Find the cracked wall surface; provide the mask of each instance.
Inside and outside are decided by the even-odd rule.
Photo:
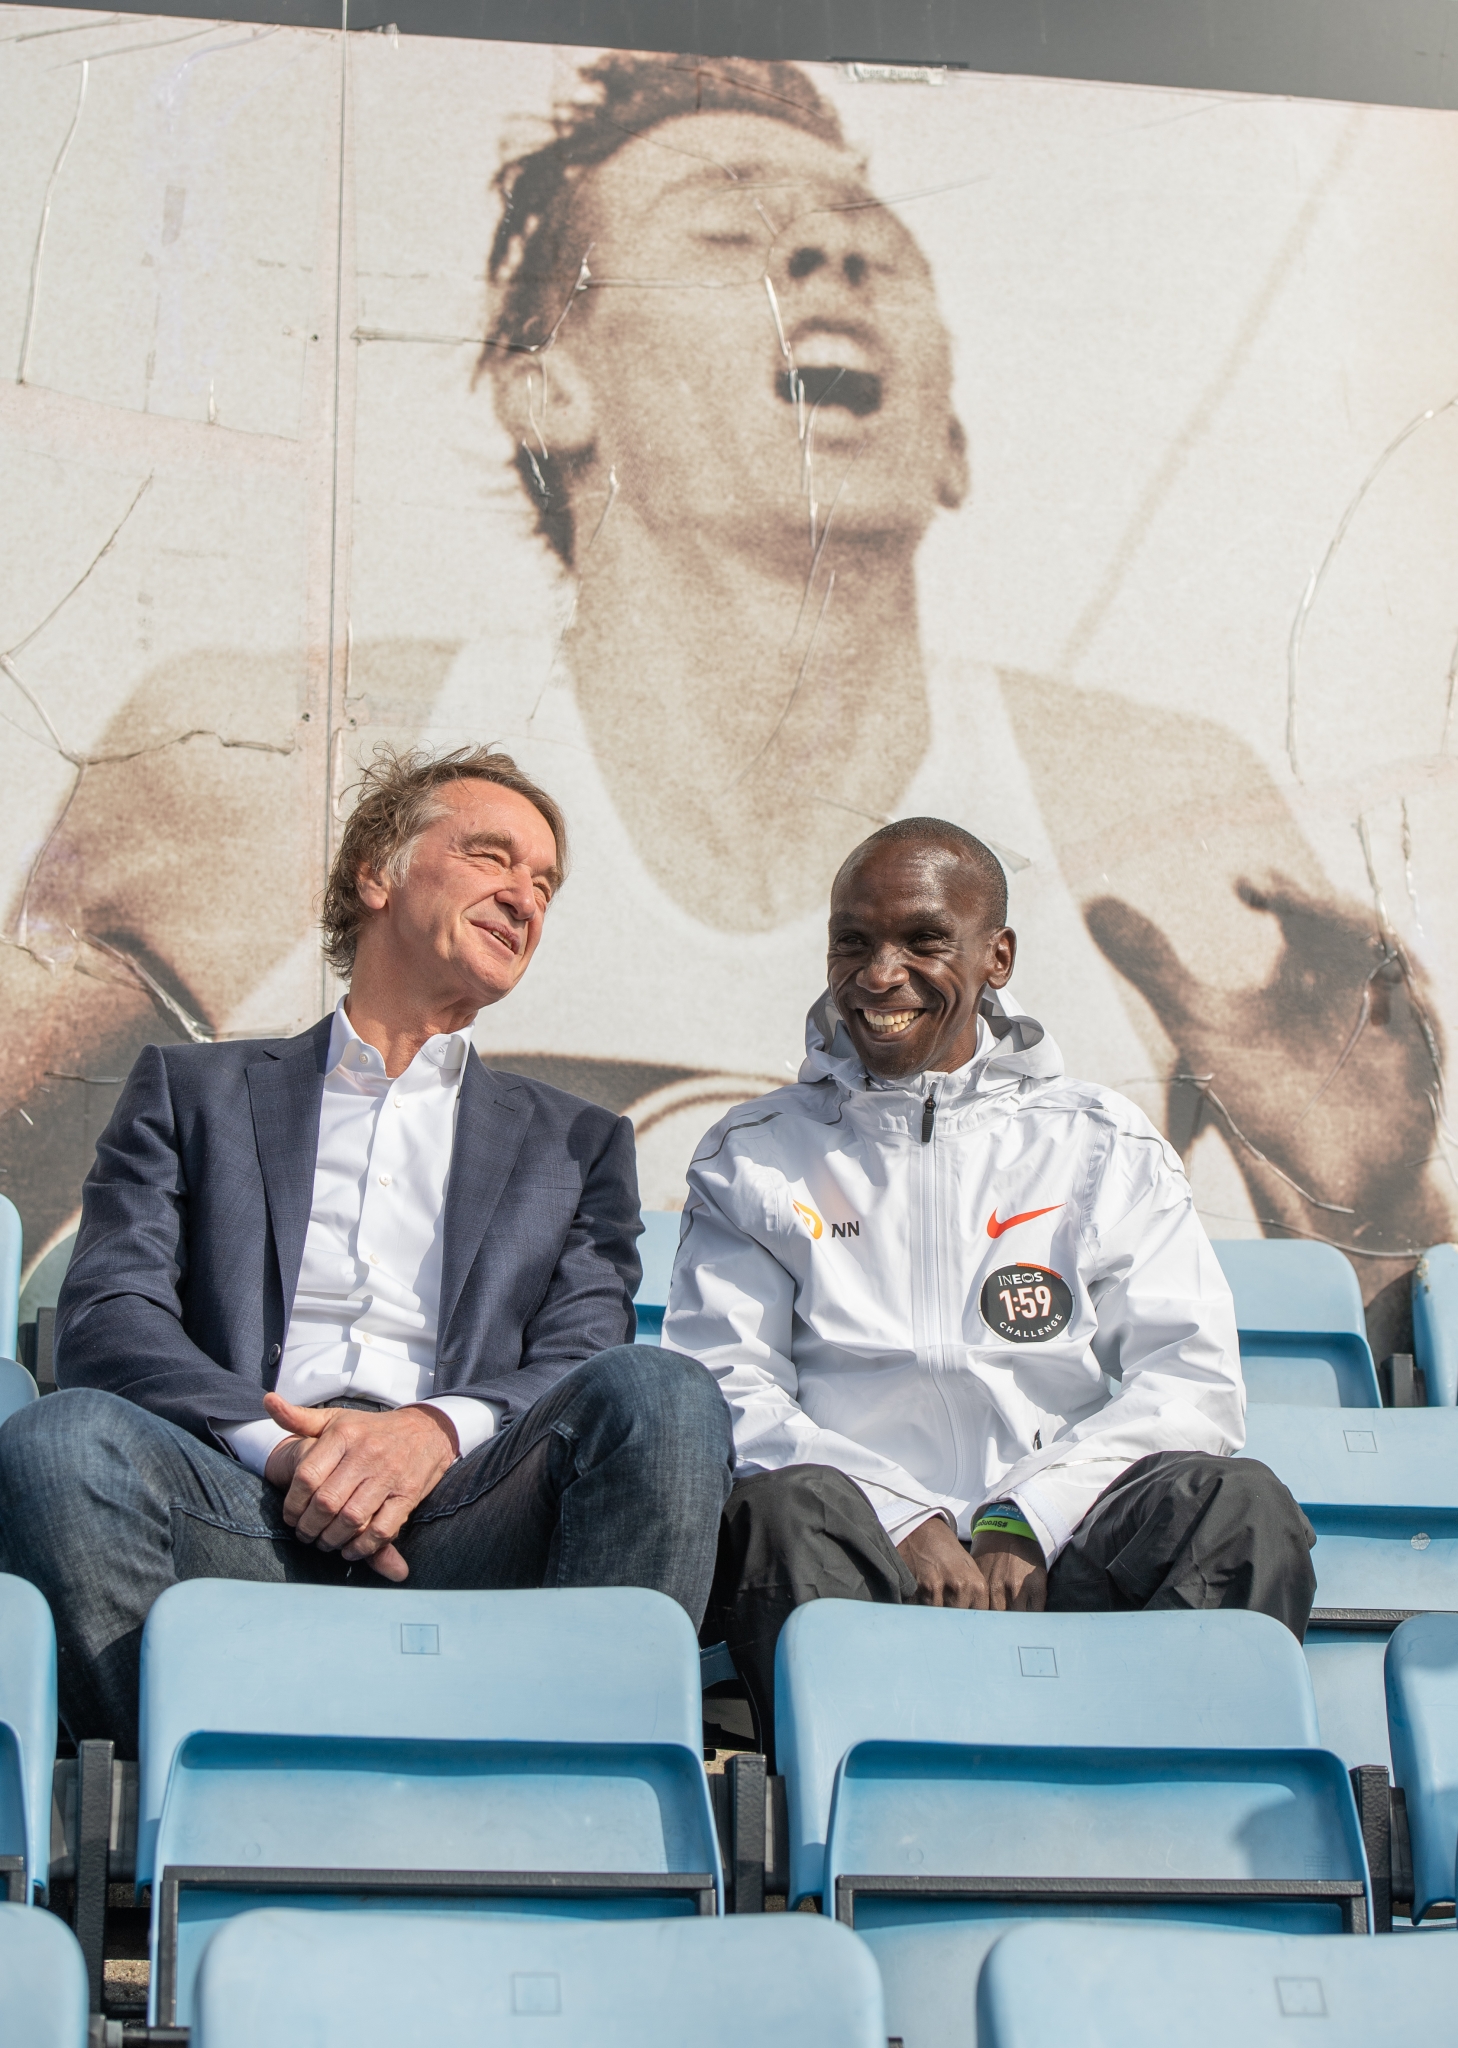
[[[1015,994],[1060,1040],[1069,1068],[1131,1093],[1182,1146],[1212,1235],[1294,1231],[1352,1251],[1381,1336],[1400,1332],[1406,1266],[1458,1223],[1458,1148],[1444,1074],[1458,1010],[1458,115],[1082,84],[735,62],[0,9],[9,203],[0,216],[0,431],[5,447],[0,675],[6,774],[2,1181],[24,1210],[31,1259],[73,1226],[79,1180],[121,1075],[146,1039],[297,1031],[332,1000],[310,925],[355,765],[374,744],[502,742],[564,802],[577,858],[527,981],[478,1027],[483,1052],[633,1112],[646,1201],[673,1206],[693,1141],[723,1109],[794,1071],[804,1010],[822,986],[824,901],[838,860],[885,817],[932,812],[968,825],[1003,856],[1022,945]]]

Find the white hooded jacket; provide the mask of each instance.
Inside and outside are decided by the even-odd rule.
[[[1052,1563],[1100,1493],[1137,1459],[1165,1449],[1227,1454],[1244,1444],[1244,1394],[1231,1293],[1197,1215],[1180,1160],[1141,1112],[1118,1093],[1064,1077],[1057,1047],[1032,1018],[1007,1014],[991,992],[983,994],[977,1055],[956,1073],[916,1075],[903,1085],[868,1080],[828,994],[811,1010],[799,1082],[739,1107],[710,1130],[694,1157],[662,1341],[715,1373],[733,1413],[738,1477],[805,1462],[834,1466],[858,1482],[894,1542],[939,1510],[967,1537],[978,1510],[991,1500],[1015,1499]]]

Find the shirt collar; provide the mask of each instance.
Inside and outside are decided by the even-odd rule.
[[[333,1017],[326,1074],[332,1074],[340,1070],[355,1075],[386,1079],[384,1060],[378,1050],[361,1039],[349,1020],[345,1007],[345,999],[341,997]],[[472,1043],[470,1026],[456,1032],[434,1035],[421,1046],[407,1072],[423,1067],[437,1067],[443,1076],[459,1078]]]

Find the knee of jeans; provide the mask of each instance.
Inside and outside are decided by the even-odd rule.
[[[103,1443],[112,1449],[126,1440],[129,1422],[138,1414],[132,1404],[100,1389],[64,1389],[33,1402],[11,1416],[0,1430],[0,1490],[9,1504],[28,1497],[43,1501],[51,1495],[58,1473],[74,1470],[85,1445]]]
[[[671,1433],[681,1439],[685,1434],[706,1435],[717,1445],[721,1438],[726,1450],[731,1436],[729,1409],[715,1379],[697,1360],[653,1345],[622,1346],[600,1355],[594,1362],[601,1392],[610,1410],[628,1422]]]

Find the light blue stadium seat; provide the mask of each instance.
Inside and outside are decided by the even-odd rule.
[[[0,1897],[28,1904],[37,1889],[48,1885],[52,1786],[55,1757],[57,1701],[56,1644],[51,1612],[43,1596],[26,1580],[0,1574]]]
[[[46,1912],[28,1912],[15,1905],[0,1904],[0,2037],[8,2048],[87,2048],[89,1993],[85,1963],[78,1942],[62,1920]]]
[[[1143,1910],[1247,1925],[1291,1915],[1299,1925],[1333,1929],[1366,1916],[1365,1866],[1350,1785],[1340,1761],[1322,1750],[1309,1676],[1296,1639],[1269,1617],[1238,1612],[1130,1614],[979,1614],[822,1600],[797,1609],[784,1628],[777,1656],[777,1753],[787,1786],[791,1902],[814,1893],[865,1937],[884,1975],[889,2032],[912,2044],[964,2038],[982,1954],[1001,1931],[1027,1914],[1118,1911],[1151,1880],[1181,1877],[1201,1896],[1148,1898]]]
[[[0,1424],[38,1398],[38,1390],[35,1380],[26,1368],[12,1359],[0,1357]]]
[[[429,1594],[415,1590],[252,1585],[200,1579],[169,1589],[151,1610],[143,1637],[137,1884],[152,1883],[152,2024],[187,2024],[198,1957],[217,1924],[257,1905],[309,1903],[327,1909],[371,1893],[394,1907],[424,1898],[461,1909],[611,1917],[717,1913],[722,1891],[716,1833],[702,1760],[699,1655],[692,1628],[678,1604],[648,1590],[620,1589]]]
[[[198,1980],[191,2048],[317,2048],[344,2042],[351,2048],[400,2048],[405,2042],[519,2044],[527,2048],[759,2048],[886,2048],[882,1987],[863,1944],[830,1922],[808,1915],[600,1924],[393,1914],[385,1926],[377,1913],[348,1911],[322,1919],[297,1912],[267,1910],[237,1918],[208,1945]]]
[[[0,1193],[0,1358],[16,1359],[18,1346],[18,1319],[22,1254],[22,1228],[19,1213],[8,1197]]]
[[[1391,1638],[1386,1655],[1386,1686],[1395,1778],[1406,1794],[1414,1880],[1413,1918],[1418,1919],[1437,1902],[1458,1898],[1458,1614],[1418,1616],[1401,1624]]]
[[[1218,1240],[1213,1246],[1234,1295],[1242,1365],[1250,1403],[1314,1407],[1381,1407],[1381,1395],[1367,1336],[1360,1287],[1350,1262],[1331,1245],[1293,1240]]]
[[[1165,1928],[1147,1933],[1126,1926],[1023,1926],[1002,1937],[987,1956],[976,1991],[976,2048],[1171,2048],[1289,2048],[1309,2041],[1316,2048],[1375,2048],[1378,2043],[1401,2042],[1403,2048],[1445,2048],[1452,2041],[1458,1988],[1458,1941],[1359,1941],[1317,1936],[1294,1937]]]
[[[1388,1635],[1407,1613],[1458,1608],[1458,1409],[1337,1410],[1268,1406],[1249,1409],[1245,1454],[1265,1462],[1288,1486],[1309,1517],[1319,1537],[1313,1556],[1318,1585],[1305,1649],[1316,1692],[1323,1741],[1353,1766],[1389,1762],[1382,1668]]]
[[[1412,1283],[1412,1305],[1414,1332],[1414,1363],[1425,1375],[1427,1404],[1431,1407],[1458,1405],[1458,1245],[1447,1243],[1430,1248],[1416,1263]]]
[[[682,1220],[681,1212],[644,1210],[642,1214],[643,1233],[638,1242],[638,1250],[644,1274],[635,1298],[637,1321],[637,1341],[656,1344],[660,1341],[673,1267],[678,1247]]]

